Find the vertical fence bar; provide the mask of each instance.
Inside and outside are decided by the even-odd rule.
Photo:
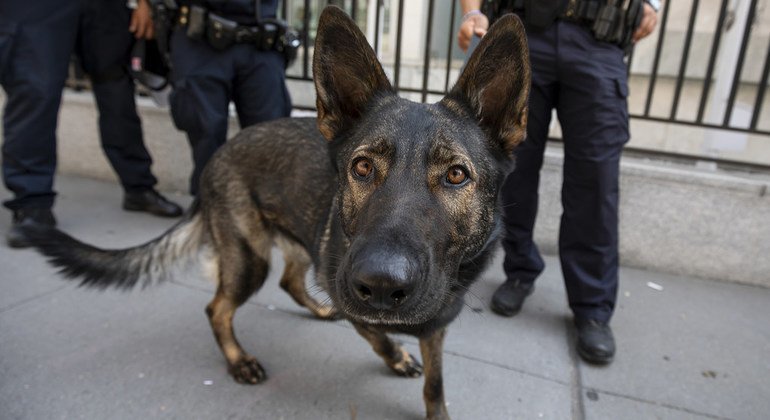
[[[701,96],[696,122],[702,123],[709,94],[711,87],[712,80],[718,52],[720,45],[723,28],[727,14],[728,0],[722,0],[719,17],[717,22],[717,26],[715,30],[715,34],[711,49],[710,56]]]
[[[383,6],[383,0],[377,0],[376,3],[375,20],[374,43],[374,51],[378,58],[380,54],[380,28],[381,10]]]
[[[394,87],[397,92],[399,88],[400,69],[401,59],[401,41],[402,37],[403,17],[403,6],[404,0],[399,0],[398,11],[397,23],[396,46],[395,56],[394,71]]]
[[[740,82],[746,52],[748,45],[757,4],[757,0],[752,0],[750,5],[740,51],[731,89],[722,125],[724,127],[728,127],[733,112],[734,104]]]
[[[699,0],[694,0],[692,6],[687,30],[683,48],[683,52],[675,88],[673,102],[671,107],[670,116],[670,120],[676,120],[676,116],[682,89],[686,75],[686,69],[688,61],[695,24],[696,17],[698,12]]]
[[[669,12],[670,1],[665,1],[664,6],[660,29],[660,35],[658,41],[654,59],[652,72],[650,76],[650,82],[647,95],[645,107],[644,116],[649,116],[651,107],[652,98],[656,82],[660,59],[664,42],[665,34]]]
[[[426,102],[427,98],[430,63],[430,49],[432,38],[434,4],[434,0],[429,0],[428,11],[428,17],[426,34],[424,59],[423,64],[423,71],[421,95],[421,102]]]
[[[454,25],[456,13],[456,6],[457,2],[453,1],[451,3],[450,21],[448,38],[447,53],[447,59],[445,79],[444,90],[445,94],[449,89],[450,74],[451,70],[452,57],[453,41],[455,36],[454,33]]]
[[[357,0],[352,0],[351,5],[351,11],[350,15],[354,22],[355,20],[356,22],[357,12]]]
[[[770,44],[767,49],[762,76],[757,87],[757,93],[754,106],[753,113],[750,125],[750,130],[757,130],[758,120],[767,87],[769,73],[770,71]]]
[[[303,22],[302,26],[303,66],[302,74],[304,79],[310,79],[309,64],[309,46],[310,20],[310,0],[304,0]]]

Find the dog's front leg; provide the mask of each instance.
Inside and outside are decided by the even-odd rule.
[[[419,343],[424,365],[425,379],[423,393],[427,414],[427,420],[448,420],[449,418],[445,403],[443,390],[442,363],[443,342],[445,335],[445,329],[442,328],[431,335],[420,339]]]
[[[352,323],[358,333],[368,341],[374,350],[397,375],[408,377],[417,377],[421,375],[423,371],[422,366],[417,359],[408,352],[399,344],[393,341],[384,333],[380,331],[358,323]]]

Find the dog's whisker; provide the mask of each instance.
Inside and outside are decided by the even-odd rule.
[[[309,293],[316,294],[324,292],[326,292],[325,288],[321,286],[317,285],[313,286],[311,286],[307,288],[307,292]]]
[[[510,203],[508,204],[500,205],[501,209],[505,209],[511,207],[517,206],[521,204],[519,203]]]
[[[483,299],[482,299],[474,292],[467,286],[457,283],[454,286],[463,290],[468,294],[472,296],[473,298],[481,303],[483,303]]]

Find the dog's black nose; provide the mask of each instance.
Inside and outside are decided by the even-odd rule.
[[[350,274],[351,287],[354,295],[364,303],[372,308],[382,310],[390,310],[404,304],[412,294],[418,277],[415,263],[406,256],[385,251],[375,251],[359,254],[353,261]]]

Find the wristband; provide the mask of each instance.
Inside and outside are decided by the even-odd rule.
[[[658,12],[660,10],[661,6],[661,1],[659,0],[644,0],[645,2],[646,3],[650,5],[653,8],[655,12]]]
[[[463,23],[471,17],[477,15],[481,15],[482,13],[480,10],[476,9],[472,10],[471,10],[463,15],[462,20]]]

